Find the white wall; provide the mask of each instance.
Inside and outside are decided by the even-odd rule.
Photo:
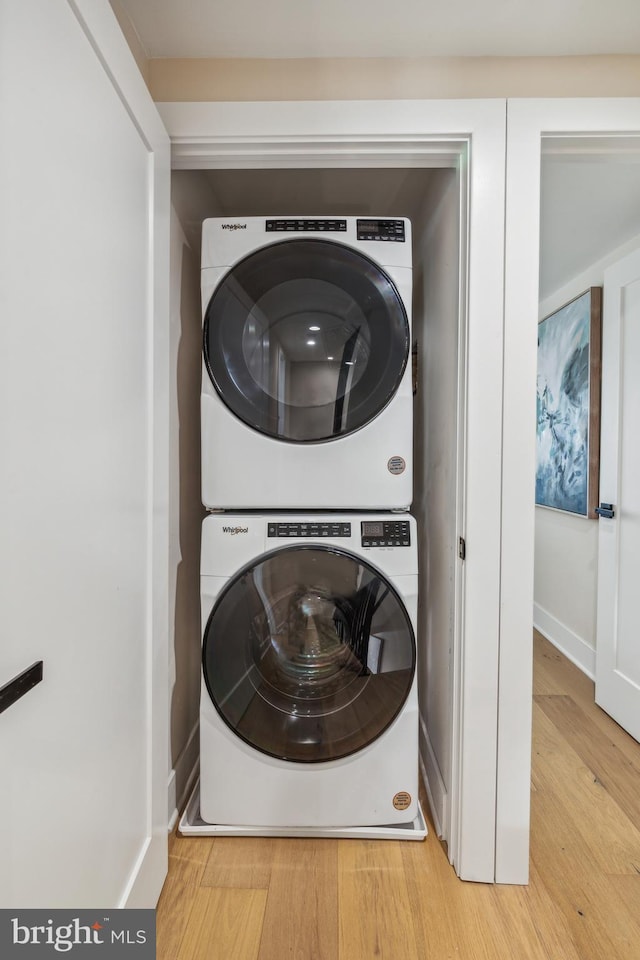
[[[170,419],[170,707],[169,821],[173,820],[185,797],[198,757],[197,731],[200,687],[200,631],[199,566],[200,526],[204,515],[200,492],[200,427],[201,323],[200,287],[200,243],[202,218],[218,213],[206,176],[200,172],[174,173],[172,179],[171,259],[171,337],[170,342],[172,381]]]
[[[104,2],[2,3],[0,38],[0,125],[7,148],[0,155],[0,259],[2,298],[0,404],[0,607],[2,614],[0,685],[41,658],[44,681],[2,714],[0,726],[0,906],[24,908],[154,907],[167,871],[166,807],[167,469],[168,289],[165,255],[168,232],[169,141],[108,8]]]
[[[421,533],[419,607],[419,630],[423,641],[419,671],[420,715],[421,719],[420,744],[421,757],[427,773],[432,811],[440,834],[448,837],[448,795],[451,787],[452,659],[454,640],[456,537],[456,465],[457,443],[459,239],[459,177],[454,169],[432,170],[419,218],[415,218],[414,231],[416,256],[414,337],[418,343],[418,388],[415,400],[415,492],[413,508]]]
[[[598,522],[541,507],[536,507],[534,607],[534,625],[592,678],[595,670]],[[541,319],[553,312],[589,287],[602,285],[605,268],[640,245],[640,235],[620,247],[613,250],[540,303],[539,314]]]

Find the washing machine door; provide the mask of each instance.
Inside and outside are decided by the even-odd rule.
[[[410,330],[405,308],[396,287],[384,270],[358,251],[332,241],[303,239],[275,243],[251,254],[232,268],[211,296],[204,318],[204,359],[213,386],[230,410],[244,423],[273,438],[298,443],[328,441],[358,430],[377,416],[393,398],[403,376],[410,350]]]
[[[409,694],[415,670],[415,636],[401,597],[381,574],[358,557],[340,549],[317,546],[291,546],[266,555],[231,579],[218,599],[204,630],[203,669],[207,691],[221,718],[236,735],[262,753],[289,761],[310,763],[335,760],[361,750],[382,735],[403,708]]]

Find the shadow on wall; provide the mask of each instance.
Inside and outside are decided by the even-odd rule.
[[[179,559],[176,572],[174,634],[174,680],[171,695],[171,721],[170,732],[171,766],[176,772],[176,797],[179,802],[185,791],[193,762],[187,754],[190,737],[197,723],[199,708],[201,635],[200,630],[199,554],[201,525],[205,512],[201,504],[200,479],[200,406],[201,338],[200,275],[199,253],[185,244],[182,248],[179,323],[176,380],[178,419],[177,449],[179,464],[174,476],[178,476],[178,491],[170,501],[178,510],[177,529],[179,545]]]

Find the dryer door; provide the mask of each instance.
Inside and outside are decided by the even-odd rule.
[[[204,631],[203,668],[207,690],[222,720],[243,740],[265,754],[290,761],[305,762],[331,761],[359,751],[380,736],[399,714],[409,694],[415,670],[415,636],[401,597],[384,577],[358,557],[344,551],[319,545],[288,547],[267,555],[240,572],[228,583],[214,607]]]
[[[351,433],[374,419],[392,398],[402,379],[410,349],[409,324],[402,300],[393,282],[379,266],[356,250],[331,241],[304,239],[279,242],[258,250],[232,268],[214,292],[206,310],[204,326],[204,360],[213,385],[229,409],[245,423],[268,436],[297,443],[326,441]]]

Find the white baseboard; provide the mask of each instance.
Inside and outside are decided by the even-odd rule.
[[[191,732],[170,774],[168,782],[168,829],[172,830],[176,823],[180,812],[184,807],[190,795],[198,775],[199,759],[199,723],[196,723]]]
[[[147,838],[142,848],[129,880],[117,906],[121,908],[154,908],[157,904],[167,872],[167,837],[156,832],[153,837]]]
[[[420,767],[428,798],[436,832],[440,839],[448,840],[448,795],[423,718],[420,716],[420,744],[419,757]]]
[[[534,627],[584,673],[591,679],[595,681],[595,649],[588,643],[538,604],[534,602]]]

